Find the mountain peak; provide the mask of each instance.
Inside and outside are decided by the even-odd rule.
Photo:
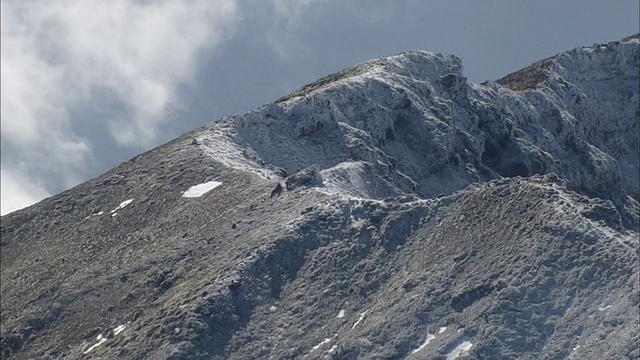
[[[606,44],[594,44],[590,46],[579,47],[537,62],[523,69],[517,71],[495,81],[496,82],[515,91],[521,91],[531,89],[556,75],[568,75],[574,73],[585,77],[586,82],[590,82],[589,75],[600,76],[604,73],[609,73],[613,68],[629,72],[634,72],[633,68],[638,66],[638,44],[640,40],[640,34],[636,34],[617,41],[613,41]],[[633,78],[633,74],[628,74],[628,76]]]
[[[438,76],[442,76],[452,72],[461,74],[462,66],[459,58],[452,55],[446,56],[439,53],[435,53],[422,50],[413,50],[394,55],[381,58],[361,63],[335,73],[330,74],[300,88],[289,94],[275,101],[275,103],[280,103],[297,98],[307,96],[318,90],[344,83],[357,83],[365,80],[397,76],[413,78],[421,78],[425,81],[431,80]]]
[[[492,83],[468,83],[459,58],[418,50],[361,63],[307,85],[273,103],[208,124],[133,159],[84,184],[1,218],[2,356],[9,359],[52,358],[158,358],[187,359],[262,358],[354,359],[361,358],[452,359],[460,355],[474,358],[638,358],[638,300],[639,128],[638,54],[640,43],[638,35],[617,42],[574,49],[544,60]]]
[[[637,58],[631,56],[639,47],[631,41],[622,45],[618,42],[597,51],[579,48],[542,61],[497,81],[503,86],[470,84],[463,75],[461,61],[456,57],[422,51],[411,51],[362,63],[314,82],[256,111],[223,120],[194,135],[212,157],[241,169],[255,172],[266,178],[275,177],[274,169],[284,169],[289,175],[316,164],[326,180],[322,191],[379,199],[390,196],[418,196],[428,198],[457,191],[472,183],[501,177],[526,176],[554,172],[567,177],[572,188],[609,198],[606,183],[621,183],[625,192],[637,197],[637,167],[632,161],[637,137],[633,100],[633,83],[637,76]],[[604,115],[595,106],[620,114],[612,127],[625,128],[625,138],[615,138],[598,131]],[[606,82],[596,80],[612,72],[608,58],[614,59],[623,84],[612,92]],[[584,150],[594,162],[589,165],[566,167],[562,164],[575,163]],[[624,158],[628,166],[619,170],[614,158]],[[618,144],[635,144],[628,148]]]

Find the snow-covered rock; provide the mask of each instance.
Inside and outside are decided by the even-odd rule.
[[[467,358],[639,359],[639,344],[638,194],[638,35],[608,44],[579,48],[544,60],[495,82],[476,84],[467,82],[459,58],[422,51],[412,51],[360,64],[317,81],[255,111],[223,118],[141,155],[84,184],[1,219],[1,349],[3,359],[63,358],[284,359],[353,359],[366,358],[419,359]]]
[[[571,189],[588,195],[613,200],[620,209],[638,201],[638,115],[638,36],[617,42],[575,49],[542,61],[497,81],[483,84],[468,84],[459,58],[422,51],[413,51],[363,63],[310,84],[277,101],[252,112],[225,118],[202,129],[197,136],[204,150],[215,159],[238,169],[255,172],[266,178],[273,177],[275,169],[280,168],[291,174],[315,165],[327,180],[326,191],[342,195],[376,199],[407,195],[429,198],[463,189],[472,183],[498,178],[554,173],[564,178]],[[625,224],[637,224],[637,215],[626,213]]]

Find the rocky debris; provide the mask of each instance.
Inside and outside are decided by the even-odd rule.
[[[234,278],[228,286],[230,291],[231,290],[233,292],[238,291],[242,285],[242,283],[240,280]]]
[[[522,91],[536,88],[541,83],[549,78],[548,68],[552,65],[552,61],[548,59],[544,59],[516,72],[510,74],[500,79],[496,80],[497,83],[505,87],[515,91]]]
[[[471,358],[638,358],[640,279],[638,265],[638,54],[640,35],[607,44],[578,48],[550,58],[496,82],[479,85],[467,82],[459,58],[417,50],[367,62],[319,80],[257,111],[227,117],[144,154],[87,183],[1,218],[1,349],[3,358],[168,358],[179,359],[268,358],[350,359],[369,358],[437,359],[457,356]],[[224,185],[202,197],[184,199],[181,192],[209,178]],[[120,204],[119,216],[107,216]],[[264,201],[268,192],[278,201]]]
[[[278,183],[275,188],[271,191],[270,198],[274,197],[275,196],[280,195],[283,191],[284,189],[280,183]]]
[[[319,171],[319,168],[316,164],[307,168],[303,169],[292,175],[286,178],[285,183],[287,190],[292,190],[296,188],[305,187],[318,186],[322,184],[322,177]]]
[[[289,100],[296,97],[302,97],[307,96],[311,93],[335,82],[339,80],[359,75],[369,70],[371,64],[363,63],[354,66],[326,76],[311,83],[306,85],[299,89],[275,101],[276,104]]]
[[[287,178],[288,175],[285,169],[280,168],[276,168],[275,173],[278,176],[284,179]]]

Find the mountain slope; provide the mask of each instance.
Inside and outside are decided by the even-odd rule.
[[[223,118],[129,161],[98,178],[1,219],[2,313],[2,358],[332,358],[336,359],[381,358],[435,359],[440,358],[635,358],[639,357],[638,184],[638,78],[640,37],[636,35],[617,42],[575,49],[553,57],[494,82],[473,85],[465,80],[459,58],[417,50],[367,62],[323,78],[255,111]]]

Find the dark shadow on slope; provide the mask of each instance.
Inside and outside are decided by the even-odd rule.
[[[265,299],[279,300],[284,284],[295,279],[300,269],[304,266],[307,253],[319,247],[321,243],[313,233],[307,232],[308,228],[303,226],[300,230],[308,234],[301,239],[294,237],[282,237],[277,239],[267,248],[261,250],[253,256],[255,260],[243,271],[239,278],[231,282],[227,290],[213,296],[204,304],[196,310],[198,321],[202,326],[193,339],[189,339],[189,345],[175,358],[208,359],[218,356],[224,357],[230,355],[226,352],[235,350],[226,348],[233,336],[248,325],[256,307],[264,304]],[[258,302],[259,297],[264,300]]]

